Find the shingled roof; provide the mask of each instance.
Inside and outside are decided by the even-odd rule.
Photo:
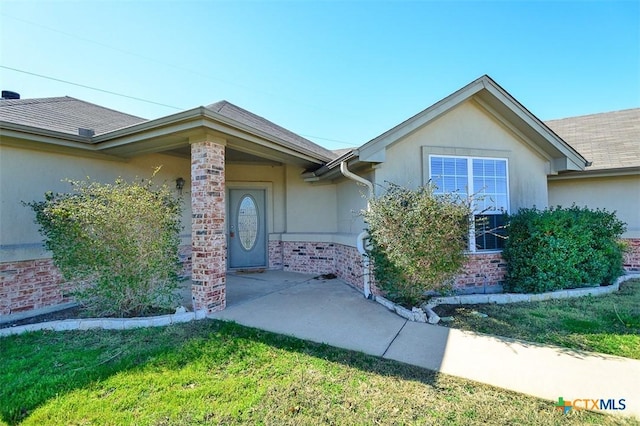
[[[326,158],[327,159],[332,159],[336,157],[335,153],[316,144],[266,119],[239,107],[225,100],[206,106],[206,108],[223,116],[260,131],[266,133],[291,144],[295,147],[302,148]]]
[[[4,99],[0,101],[0,121],[70,134],[78,135],[78,128],[92,129],[97,135],[132,125],[147,121],[146,119],[120,112],[71,97],[62,97],[23,99]]]
[[[580,116],[556,120],[546,121],[545,124],[593,164],[586,170],[614,169],[632,167],[640,167],[640,108]]]

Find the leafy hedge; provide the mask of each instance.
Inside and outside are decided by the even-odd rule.
[[[175,308],[179,264],[178,253],[181,210],[180,201],[174,197],[166,186],[156,188],[152,182],[127,182],[119,178],[114,184],[104,184],[96,182],[69,181],[74,189],[72,193],[45,193],[45,200],[26,203],[35,213],[47,249],[52,251],[54,264],[59,268],[65,279],[78,283],[72,294],[91,313],[106,316],[128,316],[144,314],[162,309]]]
[[[625,225],[612,213],[605,210],[593,210],[573,206],[569,208],[550,208],[542,211],[535,209],[522,209],[516,214],[509,216],[508,235],[503,255],[508,265],[505,289],[512,292],[543,292],[569,288],[587,287],[611,283],[623,273],[622,264],[624,248],[619,239],[625,231]]]
[[[392,301],[410,306],[418,306],[427,290],[440,289],[456,275],[465,261],[464,251],[467,245],[469,206],[459,200],[456,195],[434,195],[432,186],[423,186],[414,191],[391,183],[385,194],[370,201],[370,210],[364,214],[369,230],[372,245],[369,254],[374,266],[375,277],[378,285]]]

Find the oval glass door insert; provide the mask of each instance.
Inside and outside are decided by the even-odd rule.
[[[256,243],[258,235],[258,216],[257,205],[254,199],[249,195],[244,195],[239,205],[237,220],[238,234],[241,246],[248,251],[252,249]]]

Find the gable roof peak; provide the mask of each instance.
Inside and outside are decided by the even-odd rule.
[[[587,161],[582,155],[561,138],[488,75],[484,74],[475,80],[375,138],[366,143],[359,149],[360,157],[363,161],[379,162],[384,160],[386,147],[399,141],[436,119],[471,99],[478,102],[492,114],[515,129],[535,146],[544,152],[558,164],[567,164],[556,171],[563,171],[565,167],[571,170],[582,170],[586,167]]]
[[[330,160],[336,157],[335,153],[301,136],[274,123],[267,119],[242,108],[226,100],[222,100],[204,107],[207,109],[226,118],[260,131],[277,138],[292,145],[295,149],[303,149],[321,157],[325,160]]]

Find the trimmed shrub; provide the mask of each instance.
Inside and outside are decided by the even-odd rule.
[[[69,181],[74,189],[72,193],[45,194],[45,201],[25,203],[34,210],[46,248],[53,253],[53,262],[59,268],[65,279],[79,284],[73,289],[73,295],[90,313],[105,316],[131,316],[175,308],[179,265],[178,254],[181,206],[166,186],[155,188],[151,180],[130,183],[118,178],[113,185],[94,182]]]
[[[371,248],[368,253],[374,266],[375,278],[379,286],[392,301],[409,306],[416,306],[424,299],[425,291],[444,289],[461,269],[465,260],[464,251],[467,245],[467,237],[469,226],[468,220],[470,212],[468,204],[462,203],[456,195],[434,195],[432,186],[423,186],[413,191],[391,183],[385,194],[370,201],[370,210],[364,213],[371,239]]]
[[[605,210],[593,210],[573,206],[569,208],[551,208],[540,211],[536,209],[522,209],[516,214],[509,216],[508,235],[503,255],[508,264],[505,290],[513,292],[529,292],[536,293],[571,288],[586,287],[612,283],[623,271],[622,264],[624,248],[619,239],[625,230],[625,225],[612,213]]]

